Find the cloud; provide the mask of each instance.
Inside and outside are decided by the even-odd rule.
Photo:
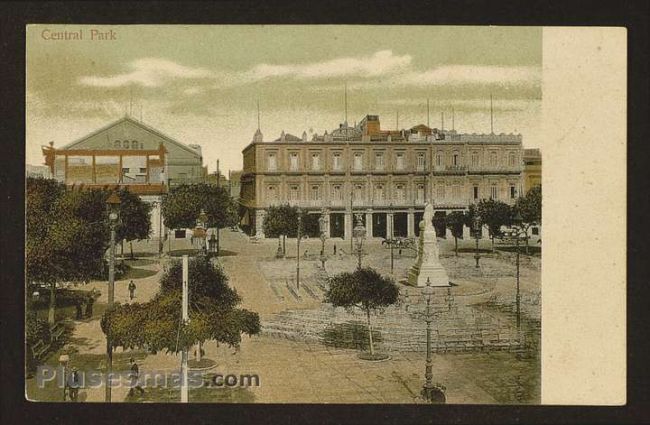
[[[453,85],[472,84],[533,84],[539,82],[541,78],[540,68],[532,67],[482,66],[460,65],[451,65],[449,66],[443,66],[421,72],[411,72],[399,77],[399,82],[404,85],[410,85],[421,86],[441,84]]]
[[[412,69],[379,81],[364,81],[351,84],[350,89],[370,89],[400,87],[446,87],[500,85],[523,87],[539,87],[541,83],[541,68],[529,66],[492,66],[470,65],[447,65],[421,71]]]
[[[187,67],[165,59],[153,58],[143,58],[131,62],[130,66],[133,71],[126,73],[118,74],[106,77],[94,76],[86,76],[80,77],[79,82],[84,85],[98,87],[120,87],[134,84],[146,87],[158,87],[171,80],[176,79],[192,79],[215,78],[215,73],[207,69]]]
[[[247,74],[249,80],[256,81],[276,77],[291,77],[301,79],[312,79],[338,77],[375,77],[394,73],[409,68],[412,59],[410,55],[397,56],[390,50],[381,50],[369,56],[357,57],[342,57],[322,62],[303,64],[271,65],[267,64],[260,64],[251,69]]]

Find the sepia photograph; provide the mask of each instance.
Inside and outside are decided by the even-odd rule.
[[[33,402],[120,403],[304,403],[541,405],[542,401],[542,238],[542,155],[549,140],[542,128],[543,32],[541,27],[474,26],[236,25],[79,25],[29,24],[26,33],[25,350],[25,397]]]

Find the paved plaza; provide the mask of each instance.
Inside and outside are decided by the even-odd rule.
[[[324,304],[322,300],[328,276],[356,269],[357,257],[350,254],[350,242],[335,238],[326,242],[326,266],[322,269],[319,255],[322,241],[314,239],[301,241],[300,288],[296,284],[296,240],[287,239],[287,258],[276,259],[277,239],[252,241],[242,233],[225,230],[221,233],[222,256],[217,260],[223,267],[232,285],[242,297],[242,307],[259,312],[262,325],[262,334],[251,337],[244,336],[239,350],[212,342],[205,343],[205,357],[217,363],[210,371],[225,374],[257,374],[261,385],[244,389],[230,400],[275,403],[422,403],[419,394],[424,378],[425,323],[421,314],[422,298],[419,289],[400,285],[400,304],[374,317],[380,337],[376,347],[392,356],[387,361],[371,362],[358,359],[359,347],[329,340],[325,335],[336,335],[336,326],[365,325],[364,317]],[[440,310],[435,319],[433,370],[434,381],[445,385],[448,403],[537,403],[539,399],[539,376],[538,343],[540,312],[540,257],[521,256],[522,330],[517,331],[514,320],[515,276],[514,254],[501,251],[489,253],[490,241],[481,241],[480,269],[474,267],[474,241],[459,241],[460,256],[453,253],[453,241],[440,240],[441,260],[455,286],[434,296],[434,303]],[[190,246],[186,240],[177,240],[165,244],[165,254],[159,259],[155,242],[134,243],[138,258],[131,266],[155,274],[134,280],[137,286],[135,302],[145,302],[157,293],[161,274],[168,263]],[[74,331],[68,349],[72,350],[71,362],[91,359],[101,371],[105,366],[105,338],[100,326],[100,313],[90,319],[74,322]],[[181,357],[174,355],[117,349],[114,371],[127,370],[129,356],[137,356],[141,370],[178,372]],[[390,275],[390,249],[381,246],[380,239],[366,242],[362,263]],[[393,276],[397,282],[403,280],[415,259],[415,252],[395,250]],[[81,390],[80,399],[87,402],[104,401],[104,388]],[[115,300],[121,303],[129,302],[127,280],[116,281]],[[218,393],[233,390],[206,388],[200,400],[224,400]],[[102,291],[97,305],[106,304],[106,282],[91,282],[87,288]],[[138,401],[136,397],[128,397],[126,388],[115,388],[112,395],[114,401]]]

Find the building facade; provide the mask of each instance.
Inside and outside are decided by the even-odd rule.
[[[542,185],[542,162],[541,151],[535,148],[533,149],[524,149],[523,154],[524,169],[523,170],[524,194],[528,192],[531,188]]]
[[[435,129],[420,125],[407,130],[381,130],[379,116],[369,115],[354,127],[343,124],[330,133],[314,134],[309,141],[305,132],[299,137],[284,133],[276,140],[265,142],[259,129],[252,141],[243,151],[243,171],[241,179],[241,203],[245,208],[243,223],[248,223],[250,233],[263,238],[263,222],[266,209],[271,205],[287,204],[296,205],[310,212],[326,215],[328,237],[351,238],[354,215],[362,213],[368,237],[406,236],[411,237],[418,235],[425,202],[433,201],[438,223],[437,234],[445,235],[444,216],[453,211],[462,211],[482,198],[493,198],[512,204],[522,191],[522,136],[510,134],[467,134]]]
[[[189,147],[130,117],[125,117],[61,148],[55,148],[53,143],[42,148],[46,166],[53,178],[70,186],[81,188],[126,188],[151,205],[151,238],[158,238],[165,233],[161,211],[162,198],[168,190],[170,182],[175,178],[178,182],[201,176],[203,172],[202,159],[199,149]]]

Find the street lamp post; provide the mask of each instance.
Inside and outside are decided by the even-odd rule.
[[[326,259],[325,252],[326,230],[327,223],[326,214],[325,210],[323,210],[319,219],[319,226],[321,243],[322,243],[321,247],[320,258],[323,270],[325,269],[325,263]]]
[[[298,207],[298,218],[297,241],[297,254],[296,277],[296,282],[297,288],[299,291],[300,283],[300,242],[302,235],[301,236],[302,226],[302,210]]]
[[[115,252],[116,226],[118,221],[119,215],[120,197],[113,191],[106,201],[109,209],[110,239],[109,258],[108,293],[108,311],[112,310],[114,303],[115,258]],[[105,393],[105,402],[111,402],[111,386],[112,364],[112,343],[109,325],[107,335],[107,367]]]
[[[392,202],[390,205],[390,233],[389,237],[390,255],[390,262],[391,274],[395,273],[394,272],[394,253],[393,249],[394,235],[394,214],[392,210]]]
[[[429,278],[427,278],[426,286],[422,290],[426,300],[426,306],[425,319],[427,326],[426,330],[427,344],[426,351],[425,380],[421,394],[425,400],[431,403],[444,403],[446,399],[443,388],[433,384],[432,365],[431,332],[431,324],[433,320],[431,308],[431,301],[434,291]]]
[[[514,226],[512,226],[514,231],[513,235],[515,239],[516,249],[516,321],[517,329],[520,329],[520,262],[520,257],[519,240],[521,236],[525,231],[521,228],[521,224],[523,220],[519,212],[517,212],[513,220],[514,222]]]
[[[207,223],[208,219],[207,215],[203,209],[202,209],[199,216],[197,220],[197,230],[198,236],[202,241],[202,245],[199,251],[199,255],[207,255]]]
[[[361,262],[363,243],[366,234],[366,230],[363,224],[362,219],[362,214],[356,214],[357,224],[353,230],[353,234],[356,241],[356,249],[358,257],[358,269],[361,269]]]
[[[480,217],[479,217],[478,213],[475,213],[473,225],[475,241],[476,241],[475,258],[476,263],[475,267],[479,269],[479,262],[480,258],[479,251],[479,239],[480,235],[481,227]]]

